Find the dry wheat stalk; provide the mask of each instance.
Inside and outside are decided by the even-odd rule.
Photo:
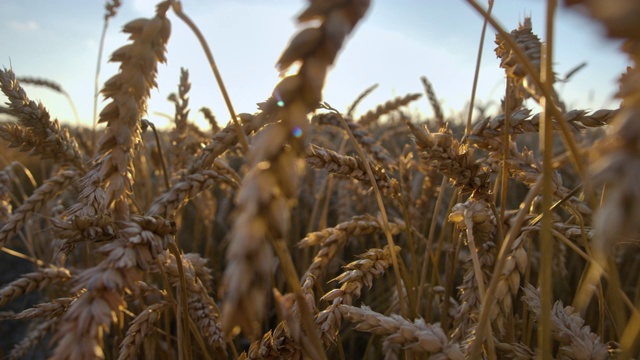
[[[305,298],[309,307],[314,309],[315,303],[313,289],[316,280],[322,273],[326,266],[343,246],[350,236],[359,236],[381,231],[381,226],[378,220],[369,215],[354,217],[350,220],[340,224],[333,228],[327,228],[320,231],[308,234],[304,239],[300,241],[299,246],[304,247],[316,245],[322,245],[309,268],[302,277],[301,284]],[[278,354],[282,351],[286,351],[291,356],[300,356],[300,348],[293,339],[289,329],[285,322],[281,322],[274,333],[269,332],[263,336],[262,340],[252,343],[248,359],[268,359],[271,357],[257,354]],[[390,223],[391,232],[395,235],[404,229],[404,224]]]
[[[71,274],[68,269],[63,268],[50,266],[51,267],[44,268],[38,271],[22,275],[20,278],[9,283],[0,289],[0,307],[22,295],[33,291],[36,289],[42,289],[47,286],[54,283],[63,282],[71,279]]]
[[[159,218],[134,217],[130,215],[128,195],[132,192],[133,180],[133,152],[141,141],[141,118],[146,110],[146,104],[151,88],[156,85],[157,63],[165,61],[165,49],[170,33],[170,22],[165,15],[171,2],[162,2],[157,7],[156,16],[151,19],[138,19],[125,24],[123,32],[130,34],[131,43],[120,48],[113,53],[111,60],[120,63],[120,71],[105,83],[103,93],[110,101],[100,114],[100,122],[107,122],[107,129],[100,142],[97,157],[93,167],[82,180],[84,188],[80,195],[80,202],[70,211],[71,215],[88,216],[109,212],[117,227],[114,231],[117,238],[98,249],[106,258],[96,266],[85,270],[80,274],[77,289],[87,289],[69,308],[55,337],[57,344],[53,355],[53,359],[104,358],[104,333],[109,331],[111,323],[123,324],[123,311],[125,307],[124,293],[139,281],[143,271],[160,254],[175,232],[175,226]]]
[[[41,86],[48,88],[54,91],[59,93],[66,94],[64,90],[61,85],[51,80],[40,78],[22,76],[17,78],[18,81],[25,84],[29,84]]]
[[[595,219],[595,226],[597,233],[595,246],[602,251],[609,252],[612,244],[616,244],[628,236],[636,236],[640,231],[637,220],[640,215],[640,188],[636,185],[639,177],[640,161],[638,154],[638,144],[640,144],[640,129],[637,124],[640,113],[640,101],[637,95],[639,91],[636,79],[639,75],[640,37],[635,23],[628,21],[640,13],[640,8],[632,1],[620,1],[608,9],[606,3],[601,1],[575,1],[585,3],[591,15],[604,24],[609,36],[625,40],[622,48],[633,61],[633,66],[628,68],[626,73],[620,78],[620,89],[617,96],[622,99],[621,109],[612,122],[612,132],[603,147],[596,149],[598,158],[591,170],[597,184],[606,184],[606,195]]]
[[[51,219],[53,227],[53,232],[57,238],[56,248],[64,254],[68,254],[78,243],[86,241],[95,242],[107,241],[115,238],[115,227],[110,216],[102,214],[92,216],[74,215],[67,219],[63,219],[55,218]]]
[[[456,360],[461,360],[465,358],[458,344],[450,342],[446,335],[440,326],[427,324],[421,318],[412,323],[398,315],[385,316],[373,311],[364,305],[360,308],[348,305],[340,305],[338,308],[344,318],[356,323],[355,330],[386,336],[388,341],[392,343],[399,344],[404,348],[416,352],[428,352],[432,353],[429,359],[438,359],[443,360],[447,359]]]
[[[416,100],[423,95],[415,92],[414,94],[409,94],[402,97],[398,97],[383,104],[377,106],[375,110],[371,110],[366,113],[362,116],[356,121],[361,127],[366,127],[377,121],[380,117],[396,110],[403,106],[407,105],[411,102]]]
[[[67,169],[62,171],[45,181],[41,186],[37,188],[31,196],[23,202],[23,204],[16,209],[8,220],[0,229],[0,247],[4,246],[20,229],[26,222],[48,202],[55,198],[63,191],[69,187],[80,175],[79,170]]]
[[[38,155],[46,159],[52,159],[57,163],[73,165],[80,170],[84,169],[83,159],[78,151],[77,144],[70,136],[67,129],[62,129],[57,120],[51,121],[49,113],[41,103],[37,104],[29,98],[18,82],[12,70],[2,69],[0,73],[0,88],[9,100],[10,113],[18,118],[19,125],[13,125],[3,124],[0,128],[0,137],[10,142],[15,146],[20,146],[23,151],[30,151],[30,155]]]
[[[105,83],[102,93],[106,98],[111,100],[100,113],[100,123],[107,123],[106,131],[100,141],[97,160],[90,172],[84,179],[90,191],[101,187],[105,194],[104,204],[96,204],[103,209],[111,209],[113,220],[126,220],[129,213],[129,208],[126,196],[132,192],[133,179],[132,156],[141,141],[141,118],[146,111],[146,102],[149,96],[150,89],[156,85],[157,63],[165,61],[165,49],[170,33],[170,24],[165,14],[170,3],[164,2],[158,5],[157,17],[150,19],[138,19],[130,22],[124,26],[123,32],[130,34],[131,44],[119,48],[112,54],[111,61],[120,62],[120,71]]]
[[[542,164],[536,158],[533,151],[525,148],[520,153],[515,142],[510,141],[506,160],[509,174],[512,178],[530,187],[534,185],[539,177],[542,173]],[[587,220],[591,218],[592,212],[590,208],[585,202],[574,196],[570,196],[562,204],[563,207],[573,214],[577,214]],[[570,194],[570,190],[563,186],[562,177],[558,171],[553,171],[551,178],[552,178],[553,195],[558,199],[566,198]],[[501,152],[497,151],[491,151],[485,164],[492,168],[497,170],[501,163],[503,156]],[[502,141],[496,139],[496,143],[502,143]]]
[[[584,321],[579,314],[571,306],[563,307],[562,301],[558,300],[553,306],[551,317],[552,322],[553,338],[559,342],[560,346],[557,353],[558,358],[575,359],[609,359],[609,355],[607,346],[601,342],[599,336],[592,332],[589,326],[584,325]],[[540,296],[537,290],[531,285],[527,284],[523,289],[525,294],[522,299],[527,303],[529,307],[538,317],[540,313]]]
[[[143,340],[152,333],[153,329],[154,323],[158,321],[163,312],[170,304],[162,300],[161,302],[150,305],[136,316],[130,323],[124,338],[120,344],[118,360],[134,359],[142,345]]]
[[[253,147],[247,157],[249,168],[237,197],[237,213],[231,232],[231,239],[227,254],[227,265],[223,278],[224,299],[222,309],[223,328],[228,335],[233,327],[238,325],[249,334],[257,335],[263,317],[272,259],[270,246],[266,240],[267,235],[277,240],[286,238],[289,231],[289,203],[296,194],[298,186],[298,160],[311,130],[306,114],[315,110],[322,98],[322,91],[328,67],[332,64],[346,37],[364,15],[369,6],[369,0],[352,0],[339,3],[329,3],[313,0],[298,18],[300,22],[318,20],[319,27],[309,26],[294,37],[277,62],[278,69],[283,72],[298,60],[301,64],[297,74],[286,77],[274,88],[273,95],[262,110],[268,113],[277,112],[282,121],[265,128],[255,139]]]

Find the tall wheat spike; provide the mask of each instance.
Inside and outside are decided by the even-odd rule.
[[[351,0],[343,2],[312,1],[297,19],[303,23],[319,19],[319,26],[311,26],[301,31],[294,37],[277,62],[279,70],[284,71],[297,61],[302,62],[297,74],[286,77],[275,87],[272,98],[267,101],[262,110],[269,113],[277,113],[281,121],[265,129],[256,136],[251,150],[247,156],[249,170],[245,176],[236,200],[238,209],[230,237],[230,245],[227,251],[227,266],[224,273],[222,316],[223,330],[228,336],[237,324],[249,334],[257,335],[263,318],[272,261],[272,251],[267,239],[285,239],[290,231],[289,214],[290,202],[297,192],[300,167],[298,163],[311,129],[307,114],[316,109],[319,104],[328,67],[332,65],[346,37],[369,8],[369,0]]]
[[[112,323],[122,324],[125,304],[123,297],[126,290],[132,288],[141,275],[141,270],[147,268],[154,257],[161,253],[165,241],[171,230],[160,235],[153,232],[159,229],[144,229],[145,222],[137,223],[131,216],[128,196],[132,191],[134,172],[132,161],[135,149],[140,142],[140,120],[146,110],[146,104],[150,90],[154,86],[158,62],[165,62],[164,50],[170,34],[170,23],[165,15],[171,3],[162,1],[157,7],[156,17],[149,19],[139,19],[128,23],[123,30],[130,34],[131,44],[122,47],[114,52],[111,59],[121,63],[120,72],[105,83],[103,94],[112,101],[100,113],[100,122],[107,122],[107,128],[100,144],[95,164],[83,179],[85,190],[80,194],[81,204],[72,210],[75,214],[88,216],[108,212],[117,225],[116,232],[118,239],[100,248],[106,258],[95,267],[84,270],[80,275],[77,289],[86,288],[86,292],[81,295],[66,312],[55,337],[57,344],[52,358],[57,359],[104,358],[104,333],[108,332]]]

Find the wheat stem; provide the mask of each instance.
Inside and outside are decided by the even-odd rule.
[[[410,295],[409,309],[407,310],[402,288],[403,281],[400,272],[396,250],[396,246],[390,231],[389,221],[387,215],[380,190],[377,185],[369,163],[365,157],[363,152],[344,119],[337,110],[325,103],[326,108],[334,112],[342,123],[351,141],[353,146],[356,150],[361,158],[375,193],[379,211],[380,211],[383,223],[383,230],[389,246],[395,275],[401,313],[404,316],[415,317],[414,311],[415,307],[415,303]],[[412,284],[404,284],[407,289],[412,289]],[[408,290],[407,295],[411,292]]]
[[[219,71],[207,42],[197,26],[182,10],[182,3],[178,0],[172,0],[171,3],[174,11],[177,16],[190,28],[197,38],[206,56],[217,82],[231,117],[231,120],[234,124],[239,141],[243,148],[245,153],[248,151],[249,147],[248,142],[237,117],[231,101]]]

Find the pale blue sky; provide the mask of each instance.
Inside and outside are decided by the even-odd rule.
[[[347,43],[327,81],[324,99],[337,109],[345,109],[362,90],[377,82],[380,87],[362,103],[358,110],[363,112],[393,97],[413,92],[424,92],[419,78],[426,75],[432,83],[447,113],[460,112],[469,100],[482,21],[481,17],[464,0],[372,0],[372,8]],[[3,10],[0,14],[0,66],[12,67],[18,75],[48,78],[62,85],[74,100],[83,121],[90,122],[95,71],[100,34],[103,25],[104,1],[2,0]],[[294,18],[306,5],[306,0],[184,0],[183,9],[202,30],[209,42],[237,112],[255,112],[257,103],[267,98],[279,79],[274,64],[296,29]],[[562,8],[558,12],[554,70],[561,76],[584,60],[589,64],[568,83],[557,87],[569,107],[593,109],[616,107],[619,102],[612,98],[618,87],[616,81],[629,62],[618,50],[619,45],[605,39],[600,28],[576,13]],[[187,27],[171,14],[172,34],[168,48],[168,63],[159,67],[159,89],[152,92],[148,118],[160,126],[167,125],[166,120],[152,113],[156,111],[173,114],[173,105],[166,100],[167,94],[177,91],[180,66],[190,69],[192,88],[190,95],[193,121],[201,121],[202,117],[196,110],[203,106],[211,107],[221,123],[228,121],[228,113],[202,51]],[[117,16],[111,21],[106,40],[101,77],[101,84],[117,71],[117,67],[106,62],[112,52],[127,42],[120,30],[122,25],[136,18],[153,16],[156,0],[124,0]],[[534,31],[543,39],[545,0],[495,0],[494,14],[504,27],[511,31],[525,15],[532,15]],[[477,96],[481,102],[498,101],[503,93],[504,74],[494,54],[495,30],[488,28]],[[54,116],[63,121],[73,121],[73,114],[64,97],[38,87],[24,86],[32,99],[40,99]],[[412,105],[413,110],[431,114],[431,109],[425,97]]]

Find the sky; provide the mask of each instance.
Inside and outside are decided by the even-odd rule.
[[[337,109],[345,110],[362,91],[374,84],[380,86],[359,105],[357,113],[363,113],[388,100],[411,93],[425,93],[419,78],[424,75],[430,80],[446,114],[459,114],[469,102],[483,19],[465,0],[372,0],[371,8],[345,44],[326,82],[323,99]],[[92,124],[94,84],[100,36],[104,22],[104,1],[92,0],[2,0],[3,10],[0,14],[0,66],[13,69],[17,76],[45,78],[61,85],[74,101],[82,124]],[[256,104],[268,98],[279,79],[275,64],[291,38],[300,27],[294,19],[308,4],[302,0],[183,0],[183,10],[198,25],[208,42],[237,113],[257,111]],[[616,108],[620,102],[614,98],[619,76],[631,62],[619,50],[620,44],[605,38],[602,28],[575,11],[560,6],[556,22],[554,70],[560,77],[584,61],[588,65],[566,82],[555,87],[569,108],[591,109]],[[205,127],[204,118],[197,110],[204,106],[210,107],[222,125],[229,120],[229,114],[204,54],[195,37],[185,25],[170,12],[172,32],[167,51],[168,62],[158,67],[158,89],[152,91],[147,118],[160,127],[170,126],[164,114],[173,114],[173,105],[166,100],[169,93],[177,92],[181,66],[189,70],[192,86],[190,94],[191,120]],[[101,62],[100,85],[118,72],[117,64],[107,62],[111,53],[128,42],[120,30],[124,24],[137,18],[154,16],[156,0],[122,0],[123,4],[115,17],[110,21]],[[496,31],[489,26],[486,35],[476,98],[482,104],[497,105],[504,91],[504,73],[494,52]],[[495,0],[493,14],[504,28],[512,31],[527,15],[532,17],[533,31],[544,40],[545,0]],[[64,123],[76,124],[71,106],[64,96],[40,87],[23,85],[31,99],[42,101],[53,117]],[[410,105],[410,110],[430,116],[432,112],[426,96]],[[107,104],[99,97],[99,109]]]

